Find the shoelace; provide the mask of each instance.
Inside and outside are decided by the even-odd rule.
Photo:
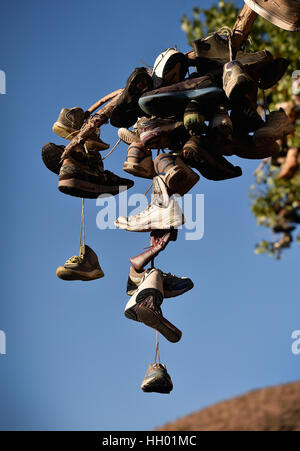
[[[81,263],[82,261],[82,257],[78,256],[73,256],[67,260],[66,263]]]

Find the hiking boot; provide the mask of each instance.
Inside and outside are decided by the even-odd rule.
[[[215,33],[207,37],[195,40],[192,43],[194,51],[197,70],[199,75],[203,75],[218,68],[222,69],[223,65],[230,61],[230,56],[228,38],[217,33]],[[235,60],[237,60],[246,68],[244,69],[258,70],[274,59],[269,51],[261,51],[252,53],[248,53],[238,50],[234,56]]]
[[[78,145],[71,154],[63,162],[59,174],[59,181],[58,188],[62,193],[77,197],[86,198],[96,198],[101,194],[109,194],[114,195],[118,194],[121,190],[130,188],[134,185],[133,181],[119,177],[111,172],[104,169],[100,155],[97,151],[86,153],[82,145]]]
[[[75,107],[70,109],[66,108],[62,109],[57,120],[54,124],[52,128],[55,133],[65,139],[71,140],[78,134],[84,123],[85,118],[85,114],[84,110],[78,107]],[[88,150],[105,150],[109,148],[109,145],[105,143],[94,133],[87,139],[85,143]]]
[[[210,132],[211,135],[214,135],[223,137],[227,139],[232,139],[232,123],[230,117],[229,117],[227,108],[224,106],[220,105],[217,109],[209,124]]]
[[[264,90],[269,89],[275,85],[281,80],[285,73],[290,63],[290,61],[284,58],[276,58],[261,69],[258,73],[258,79],[257,83],[259,88]]]
[[[178,117],[182,117],[182,116],[187,105],[191,100],[198,100],[202,105],[206,115],[212,114],[218,104],[226,102],[226,98],[222,89],[218,88],[213,77],[207,75],[202,77],[194,78],[182,81],[173,85],[160,88],[147,92],[140,97],[139,102],[140,107],[143,111],[151,116],[165,117],[169,117],[173,116],[175,111]]]
[[[155,173],[160,176],[169,189],[174,193],[178,193],[182,196],[184,195],[199,181],[200,177],[176,155],[161,153],[156,157],[154,161],[154,165]]]
[[[254,11],[258,14],[266,19],[270,22],[279,27],[285,30],[299,32],[300,30],[300,15],[299,0],[277,0],[276,2],[271,0],[245,0],[245,3]]]
[[[126,128],[119,128],[118,132],[118,136],[121,140],[127,144],[131,144],[134,142],[136,143],[140,141],[138,134],[136,130],[134,131],[129,130]]]
[[[299,167],[298,160],[298,148],[294,147],[296,148],[291,148],[288,150],[286,158],[284,163],[278,176],[281,179],[286,179],[286,180],[290,179],[294,176],[297,171]]]
[[[247,74],[242,65],[239,61],[235,60],[224,65],[223,74],[223,88],[228,98],[232,100],[237,100],[245,94],[251,91],[255,83],[253,79]]]
[[[169,341],[174,343],[179,341],[182,334],[180,330],[178,329],[165,318],[164,318],[160,307],[163,301],[163,277],[161,271],[157,269],[152,269],[145,274],[141,283],[137,290],[128,302],[125,308],[125,316],[130,319],[141,322],[159,332]]]
[[[61,161],[61,157],[64,151],[65,147],[65,146],[61,145],[57,145],[49,142],[44,145],[42,149],[42,159],[45,165],[48,169],[56,174],[59,174],[62,162]]]
[[[67,260],[64,265],[57,268],[56,274],[60,279],[68,281],[71,280],[77,280],[86,281],[93,280],[104,277],[104,274],[99,264],[98,258],[95,252],[87,245],[80,245],[80,251],[79,256],[74,256]]]
[[[280,148],[277,142],[272,139],[266,140],[263,145],[255,143],[252,136],[244,135],[246,136],[235,137],[232,143],[231,148],[234,154],[241,158],[252,159],[262,159],[271,157],[274,158],[279,154]]]
[[[123,166],[123,170],[135,176],[144,178],[148,178],[152,179],[155,175],[153,163],[152,158],[152,154],[151,150],[145,148],[141,142],[133,142],[128,148],[126,161],[125,161]]]
[[[263,127],[255,131],[253,138],[255,143],[263,145],[267,141],[271,139],[275,140],[280,139],[289,134],[293,133],[296,130],[289,120],[284,110],[281,107],[278,111],[274,111],[269,114]]]
[[[184,277],[178,277],[170,273],[166,273],[162,272],[163,278],[163,282],[164,298],[170,298],[179,296],[192,289],[194,285],[191,279]],[[136,271],[132,265],[130,268],[127,284],[127,294],[131,296],[135,293],[141,282],[145,273],[150,270],[146,270],[141,272]]]
[[[127,217],[122,216],[118,217],[115,223],[116,227],[126,230],[136,232],[147,232],[159,229],[159,230],[166,229],[177,228],[184,224],[185,219],[179,206],[174,196],[169,197],[168,191],[163,181],[160,177],[153,177],[153,188],[152,201],[144,211],[136,215],[132,215]]]
[[[168,48],[159,55],[156,59],[154,63],[152,74],[153,84],[153,88],[155,89],[159,87],[168,85],[176,83],[184,79],[187,73],[188,69],[188,64],[187,57],[182,53],[173,48]]]
[[[139,138],[143,145],[146,147],[154,149],[161,149],[169,147],[169,140],[168,138],[171,132],[178,128],[183,127],[183,122],[174,119],[164,118],[153,118],[149,119],[144,117],[139,119],[137,123],[137,127]]]
[[[222,156],[216,153],[213,149],[207,150],[204,140],[197,136],[193,136],[185,145],[180,156],[185,163],[192,167],[197,169],[206,179],[217,181],[224,180],[237,177],[243,174],[240,167],[234,166],[230,163]]]
[[[166,369],[166,365],[157,363],[150,364],[145,376],[141,385],[141,389],[145,392],[152,392],[164,394],[169,394],[173,388],[173,384],[171,378]]]
[[[141,95],[147,91],[152,89],[153,83],[152,78],[147,69],[143,67],[135,69],[128,79],[124,90],[118,99],[116,104],[111,113],[110,120],[111,125],[118,127],[123,127],[128,128],[134,124],[139,116],[143,116],[138,104],[138,100]]]
[[[205,117],[202,111],[201,105],[195,100],[191,100],[187,105],[184,112],[184,124],[185,128],[189,131],[191,135],[199,135],[206,132],[207,126],[205,123]]]
[[[151,235],[157,233],[157,237],[154,236],[153,242],[151,243],[151,247],[139,255],[135,257],[130,258],[131,265],[133,266],[136,271],[140,271],[153,259],[163,250],[166,248],[167,244],[171,241],[176,241],[178,232],[175,228],[171,230],[159,231],[151,231]],[[159,232],[164,232],[160,234]]]

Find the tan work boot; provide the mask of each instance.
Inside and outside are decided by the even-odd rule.
[[[287,153],[287,155],[285,161],[279,174],[278,177],[282,179],[289,179],[293,177],[297,171],[299,167],[298,160],[298,148],[290,148]]]
[[[152,158],[152,152],[148,149],[143,146],[141,142],[133,142],[128,148],[126,161],[125,161],[123,166],[123,170],[135,176],[144,178],[148,178],[152,179],[155,175],[153,163]]]
[[[74,256],[67,260],[64,265],[57,268],[56,274],[60,279],[69,281],[70,280],[75,280],[88,281],[93,280],[104,277],[104,274],[100,266],[96,253],[87,245],[80,246],[80,251],[79,256]]]
[[[281,107],[278,111],[274,111],[270,113],[267,117],[265,125],[254,132],[253,139],[256,145],[262,145],[270,140],[270,139],[274,141],[294,132],[295,128],[294,127],[289,120],[284,110]]]
[[[62,109],[57,120],[53,125],[52,130],[58,135],[68,140],[71,140],[77,135],[84,123],[85,117],[85,113],[81,108],[77,107],[70,108],[72,109],[64,108]],[[85,143],[88,150],[105,150],[109,148],[109,145],[105,143],[94,133],[87,139]]]
[[[188,192],[199,180],[200,176],[196,173],[177,156],[170,154],[162,153],[157,156],[154,161],[154,167],[156,174],[160,176],[169,189],[174,193],[178,193],[182,196]]]

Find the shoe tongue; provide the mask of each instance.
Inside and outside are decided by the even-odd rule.
[[[80,246],[79,257],[82,258],[84,257],[85,253],[85,245],[83,244],[81,245]]]
[[[153,178],[153,186],[152,197],[151,202],[155,205],[163,207],[167,207],[169,203],[169,197],[166,185],[165,184],[162,179],[158,176]]]

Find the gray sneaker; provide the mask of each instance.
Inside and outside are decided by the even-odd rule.
[[[166,369],[166,365],[157,363],[150,364],[143,381],[141,385],[141,389],[145,392],[153,392],[167,394],[171,392],[173,388],[173,384],[171,378]]]

